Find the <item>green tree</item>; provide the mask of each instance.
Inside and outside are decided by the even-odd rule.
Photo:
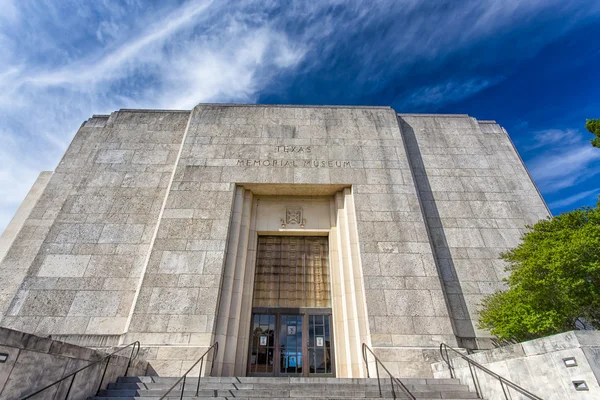
[[[540,221],[533,226],[529,226],[518,247],[502,254],[501,258],[509,263],[505,270],[511,274],[505,281],[508,288],[488,296],[482,301],[480,314],[479,327],[488,330],[500,339],[523,341],[548,335],[577,329],[583,321],[588,327],[600,328],[600,198],[596,207],[586,207],[562,214],[553,218]]]
[[[600,119],[587,119],[586,122],[586,129],[591,133],[596,136],[595,138],[591,140],[592,146],[599,148],[600,148]]]

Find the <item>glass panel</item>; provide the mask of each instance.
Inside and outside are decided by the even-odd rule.
[[[332,374],[331,351],[331,344],[329,332],[330,319],[330,315],[309,315],[309,342],[308,348],[309,360],[309,372],[312,374]]]
[[[253,318],[253,325],[252,330],[253,334],[251,343],[250,370],[253,373],[273,373],[274,340],[274,336],[275,328],[274,324],[275,320],[275,316],[266,314],[255,314]]]
[[[280,341],[280,374],[302,374],[302,315],[282,315],[279,335]]]
[[[258,249],[253,302],[253,307],[331,307],[330,301],[328,253],[328,241],[326,237],[294,237],[272,236],[259,236],[258,241]]]
[[[305,237],[306,247],[306,271],[305,275],[306,283],[306,307],[330,307],[330,302],[328,254],[328,242],[326,238],[316,237]]]

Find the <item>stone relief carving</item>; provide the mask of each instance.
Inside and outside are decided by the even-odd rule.
[[[303,212],[302,208],[297,207],[299,208],[286,208],[286,224],[302,224],[303,220],[303,215],[302,217]]]

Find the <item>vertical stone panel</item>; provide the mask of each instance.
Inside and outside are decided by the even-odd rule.
[[[20,255],[14,259],[27,272],[8,312],[1,322],[3,326],[14,327],[33,333],[81,335],[85,334],[104,335],[124,333],[151,240],[165,192],[189,113],[183,112],[154,112],[120,111],[108,116],[97,116],[82,125],[55,171],[43,194],[25,224],[47,226],[46,232],[39,237],[40,249],[30,256]],[[13,260],[10,253],[0,268],[7,267]],[[14,245],[11,251],[16,252],[19,247]],[[42,303],[52,306],[43,309]]]
[[[505,130],[492,121],[478,121],[465,115],[440,116],[436,115],[400,115],[399,120],[415,175],[434,249],[457,334],[461,339],[461,345],[469,347],[479,347],[488,345],[484,338],[489,337],[488,333],[477,329],[477,313],[482,297],[503,287],[502,279],[505,275],[499,253],[518,245],[520,236],[525,232],[525,224],[531,224],[550,215],[547,208],[514,148]]]

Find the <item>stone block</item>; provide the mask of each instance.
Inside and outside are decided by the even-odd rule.
[[[64,207],[74,214],[106,213],[110,210],[115,197],[110,193],[94,194],[75,196],[72,200],[72,207]],[[70,202],[69,199],[67,204]]]
[[[87,186],[92,187],[120,187],[126,173],[122,172],[102,171],[97,171],[88,178],[87,182]]]
[[[521,236],[520,230],[514,229],[481,229],[480,232],[486,247],[501,248],[513,248],[519,245]]]
[[[170,315],[148,314],[134,314],[131,321],[129,328],[129,332],[166,332],[168,326]]]
[[[160,174],[145,172],[127,172],[122,180],[121,187],[146,188],[158,188],[162,177]]]
[[[35,333],[40,335],[57,334],[79,334],[84,332],[89,322],[90,317],[42,317],[37,326]]]
[[[412,334],[416,331],[413,323],[413,318],[407,316],[403,317],[399,316],[374,316],[375,328],[373,333],[384,334]]]
[[[171,315],[168,323],[167,332],[205,332],[207,327],[207,315]]]
[[[388,315],[388,311],[386,305],[386,303],[383,290],[369,289],[365,293],[367,305],[368,314],[372,316],[383,315]]]
[[[95,162],[103,164],[107,163],[110,164],[119,164],[131,161],[132,157],[133,157],[134,151],[130,150],[100,150],[97,155]]]
[[[485,247],[484,240],[481,233],[478,229],[468,228],[445,228],[444,231],[444,235],[447,241],[449,247],[462,247],[466,248],[471,247]]]
[[[379,254],[379,262],[381,275],[386,276],[426,276],[422,261],[421,256],[417,254],[385,253],[383,254]]]
[[[413,319],[415,333],[420,334],[426,334],[430,335],[435,334],[447,334],[453,331],[453,329],[449,318],[445,317],[424,317],[415,316]]]
[[[163,251],[158,271],[161,273],[184,274],[202,274],[206,253],[202,251]]]
[[[176,286],[181,287],[209,287],[218,288],[220,283],[220,275],[211,275],[203,274],[199,275],[195,274],[180,274],[179,278]]]
[[[68,311],[68,317],[75,317],[82,316],[87,317],[95,317],[116,316],[119,305],[121,300],[122,292],[114,291],[103,291],[97,290],[95,291],[80,291],[76,293]]]
[[[51,316],[66,316],[76,296],[76,291],[42,290],[30,290],[22,306],[21,306],[18,314],[21,316],[42,316],[46,317]]]
[[[131,162],[134,164],[166,164],[169,152],[164,150],[137,150],[133,155]]]
[[[37,275],[41,277],[80,277],[84,276],[85,271],[91,258],[91,255],[47,255],[44,259]]]
[[[123,255],[92,255],[84,276],[91,277],[129,277],[134,266],[136,258],[135,256]]]
[[[144,229],[144,224],[106,224],[99,239],[99,243],[128,243],[135,244],[139,243]]]
[[[399,316],[431,316],[435,315],[434,309],[431,297],[430,292],[426,290],[384,290],[386,305],[390,315]]]
[[[127,321],[127,317],[116,317],[112,316],[110,317],[91,317],[85,333],[90,334],[117,335],[119,335],[125,332],[126,325]]]
[[[175,314],[180,315],[195,314],[197,310],[197,304],[199,293],[199,288],[154,288],[149,301],[148,312],[154,314]]]

